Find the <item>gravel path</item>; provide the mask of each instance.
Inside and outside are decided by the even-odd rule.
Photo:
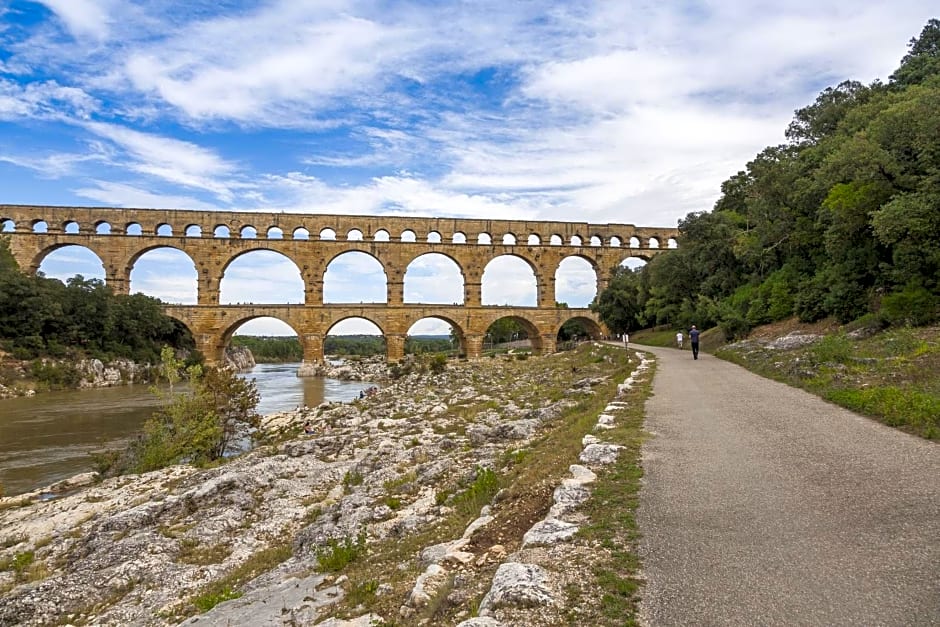
[[[639,504],[640,552],[646,584],[642,593],[641,622],[646,625],[940,625],[940,445],[899,432],[827,403],[805,392],[765,379],[704,353],[694,362],[688,350],[649,348],[658,358],[658,368],[647,410],[647,428],[653,436],[643,446],[644,481]]]

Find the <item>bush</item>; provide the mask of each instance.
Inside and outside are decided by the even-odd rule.
[[[356,539],[346,537],[341,540],[337,539],[330,539],[326,546],[318,549],[316,553],[317,560],[321,571],[336,572],[342,569],[366,551],[366,538],[365,531],[361,530]]]
[[[937,297],[924,287],[909,285],[899,292],[895,292],[884,297],[881,302],[882,314],[893,325],[906,324],[917,326],[925,326],[940,318],[940,301]]]

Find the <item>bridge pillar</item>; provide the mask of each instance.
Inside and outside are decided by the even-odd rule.
[[[106,273],[105,282],[114,294],[129,295],[129,279],[124,276],[119,275],[113,270]]]
[[[478,307],[482,306],[481,296],[482,284],[481,282],[473,282],[467,281],[465,284],[464,305],[468,307]]]
[[[223,359],[224,346],[220,344],[219,338],[212,334],[208,333],[194,333],[194,338],[197,350],[201,352],[204,357],[204,363],[208,366],[218,367],[222,365]]]
[[[199,305],[216,306],[220,304],[220,280],[212,277],[207,274],[199,278],[197,290],[197,301]]]
[[[308,306],[319,306],[323,304],[323,289],[324,283],[321,276],[319,279],[305,279],[305,304]]]
[[[553,334],[541,334],[541,346],[537,353],[540,355],[549,355],[557,351],[557,337]]]
[[[390,306],[400,306],[404,303],[403,293],[404,281],[397,281],[389,280],[387,287],[387,304]]]
[[[303,361],[297,373],[298,377],[310,376],[318,370],[310,367],[324,362],[323,343],[323,336],[319,334],[303,334],[301,340],[303,351]]]
[[[538,285],[538,306],[541,308],[550,308],[552,309],[556,307],[555,286],[555,277],[543,279]]]
[[[473,335],[469,334],[465,334],[464,338],[465,342],[466,357],[469,359],[477,359],[481,357],[484,337],[478,334]]]
[[[385,335],[387,350],[387,363],[399,362],[404,358],[405,350],[405,346],[406,334],[387,334]]]

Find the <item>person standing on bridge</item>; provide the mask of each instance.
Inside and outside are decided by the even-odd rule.
[[[697,325],[692,325],[689,334],[692,352],[693,354],[693,359],[697,360],[699,351],[699,337],[700,333],[696,326]]]

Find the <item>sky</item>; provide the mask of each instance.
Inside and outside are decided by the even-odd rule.
[[[928,20],[940,14],[938,0],[795,0],[783,2],[580,0],[412,0],[273,0],[262,2],[186,0],[0,0],[0,204],[77,205],[610,222],[672,227],[689,212],[711,210],[724,182],[766,146],[780,144],[795,109],[811,104],[820,90],[851,78],[866,83],[889,76]],[[291,263],[255,252],[224,278],[222,302],[297,302],[298,278]],[[167,248],[143,258],[132,274],[132,289],[180,302],[195,301],[189,259]],[[385,299],[371,258],[340,258],[327,274],[327,298],[339,303]],[[459,300],[440,288],[455,269],[439,259],[425,259],[406,277],[406,298]],[[484,301],[535,304],[526,269],[498,259],[504,282],[484,286]],[[594,272],[572,261],[560,272],[557,299],[582,307],[594,297]],[[101,263],[85,250],[69,247],[47,258],[42,269],[48,276],[94,275]]]

